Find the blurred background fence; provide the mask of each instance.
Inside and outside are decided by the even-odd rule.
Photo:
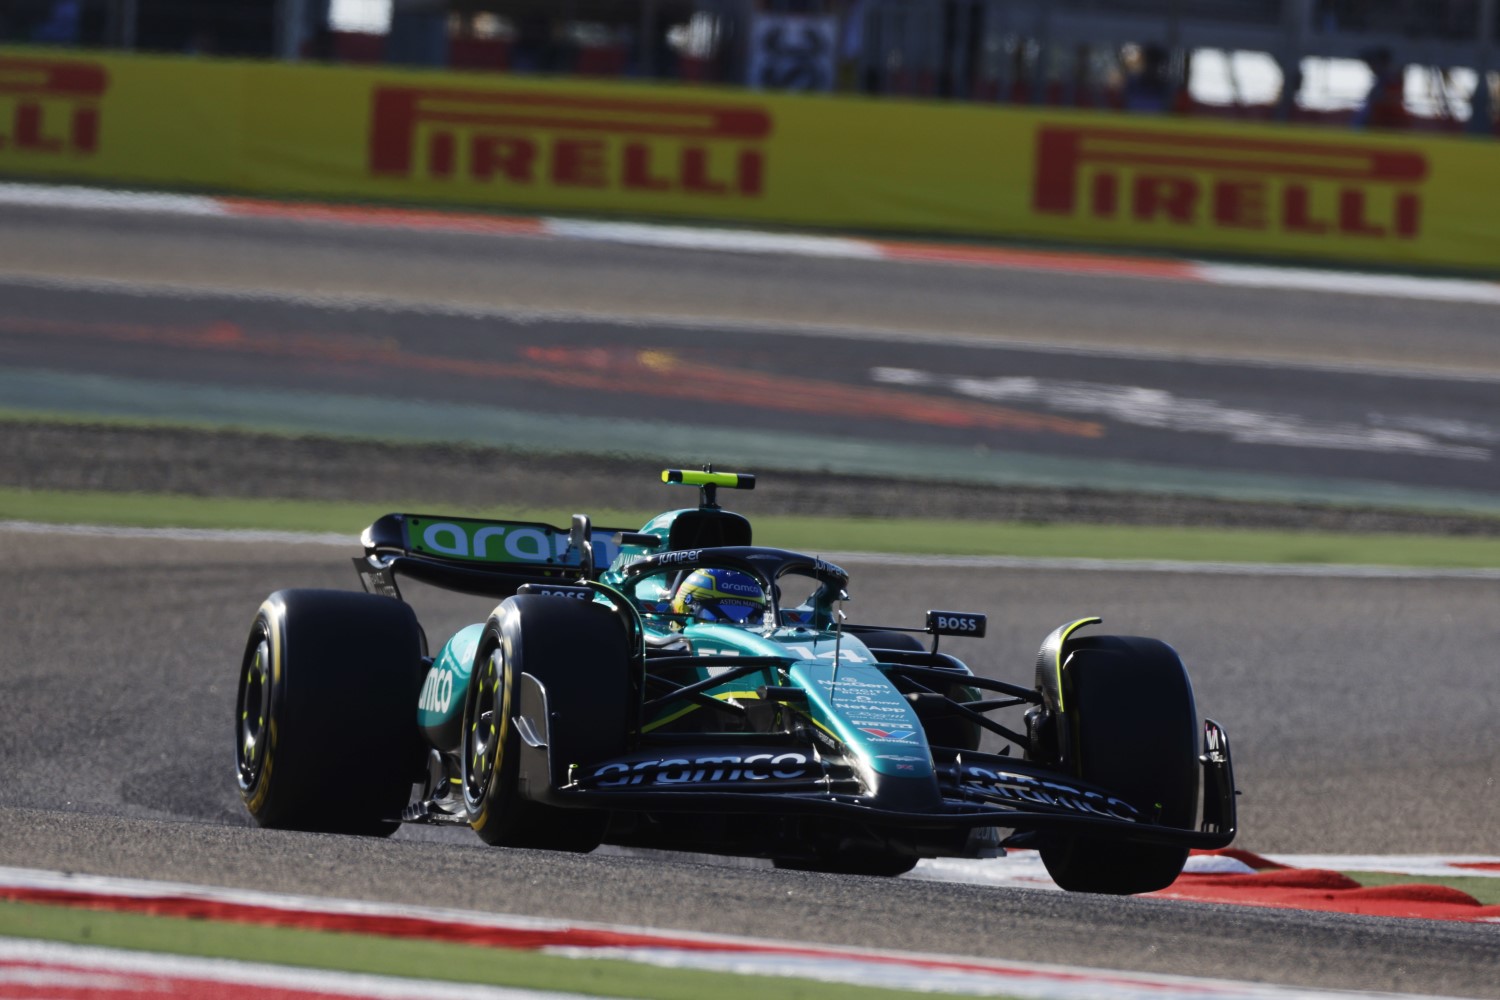
[[[1500,84],[1494,56],[1500,38],[1497,0],[433,0],[6,0],[0,7],[0,43],[449,68],[488,72],[647,79],[870,95],[1079,107],[1159,113],[1494,134]]]

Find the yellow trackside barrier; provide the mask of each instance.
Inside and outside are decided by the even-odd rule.
[[[327,198],[439,203],[536,211],[683,217],[741,222],[1054,240],[1386,264],[1500,268],[1500,143],[1009,107],[766,94],[675,86],[533,79],[523,77],[0,49],[0,175]]]

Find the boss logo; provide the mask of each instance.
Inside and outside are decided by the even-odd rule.
[[[941,635],[960,635],[978,638],[986,634],[987,616],[982,614],[931,610],[927,614],[927,631]]]
[[[587,601],[593,600],[593,592],[590,588],[552,585],[526,584],[518,588],[517,594],[536,596],[561,597]]]

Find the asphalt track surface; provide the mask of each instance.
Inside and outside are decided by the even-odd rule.
[[[404,831],[391,841],[264,832],[249,827],[233,793],[231,722],[236,667],[246,626],[263,595],[279,586],[353,586],[345,553],[322,546],[247,545],[0,534],[10,584],[0,636],[0,863],[788,938],[1334,987],[1500,997],[1500,929],[895,880],[834,877],[643,857],[571,857],[485,849],[463,831]],[[1224,724],[1234,741],[1242,803],[1242,847],[1266,852],[1496,853],[1500,814],[1493,723],[1500,705],[1495,656],[1500,582],[1328,579],[935,570],[857,571],[855,620],[914,622],[928,606],[990,611],[992,636],[961,651],[983,673],[1026,680],[1041,636],[1065,619],[1100,612],[1111,630],[1165,637],[1189,662],[1202,711]],[[299,283],[346,284],[441,299],[448,280],[484,295],[627,312],[671,303],[686,314],[747,312],[846,323],[877,319],[916,324],[925,293],[931,329],[996,323],[1020,337],[1080,343],[1108,336],[1170,351],[1206,347],[1387,365],[1434,363],[1494,368],[1492,310],[1336,296],[1265,295],[1131,282],[878,265],[823,264],[552,244],[417,237],[343,233],[279,224],[256,227],[18,213],[0,231],[0,272],[295,288]],[[486,608],[429,593],[414,598],[433,636],[481,615]],[[60,322],[78,319],[70,303],[38,298]],[[1407,354],[1419,329],[1428,347]]]
[[[1399,368],[1434,367],[1454,373],[1500,376],[1500,335],[1492,306],[1306,292],[1227,288],[1105,276],[1092,277],[915,263],[886,263],[748,254],[729,254],[528,238],[330,226],[271,220],[204,218],[0,206],[0,273],[155,282],[249,290],[270,288],[313,295],[365,295],[458,307],[581,311],[613,316],[667,316],[835,325],[875,330],[962,334],[1005,341],[1167,353],[1179,357],[1222,357],[1372,364]]]
[[[0,863],[763,936],[1326,986],[1500,996],[1500,928],[1082,896],[908,881],[831,877],[655,858],[596,856],[577,858],[483,848],[468,831],[407,829],[391,841],[255,831],[238,805],[231,771],[235,672],[246,626],[263,595],[281,586],[352,586],[353,574],[339,548],[0,534],[12,585],[1,642]],[[929,605],[990,610],[992,636],[952,644],[981,671],[1024,682],[1043,634],[1074,615],[1098,610],[1115,630],[1168,637],[1193,671],[1200,707],[1231,732],[1242,791],[1242,847],[1268,851],[1493,853],[1500,814],[1491,726],[1500,704],[1494,670],[1500,582],[1325,580],[1144,574],[1124,584],[1117,574],[863,569],[855,573],[857,620],[915,623]],[[412,597],[434,637],[486,611],[477,602],[426,592]]]
[[[1399,302],[1340,295],[1171,286],[1143,279],[1061,277],[934,265],[800,260],[512,238],[350,231],[267,221],[151,219],[0,209],[0,360],[10,371],[84,380],[105,376],[156,400],[190,386],[280,412],[288,395],[333,397],[348,410],[363,405],[377,434],[407,431],[395,406],[496,408],[532,421],[588,421],[600,449],[618,451],[654,430],[678,427],[687,439],[780,441],[788,453],[809,436],[934,463],[933,472],[999,463],[1100,476],[1119,468],[1138,481],[1197,483],[1238,475],[1279,483],[1348,482],[1451,491],[1500,502],[1500,418],[1493,405],[1496,387],[1481,363],[1497,354],[1494,306]],[[299,292],[405,295],[442,308],[325,308],[302,299],[264,300],[183,294],[202,286]],[[25,285],[23,276],[171,282],[176,292]],[[1422,363],[1463,368],[1446,375],[1398,377],[1394,370],[1415,364],[1395,330],[1420,331]],[[1229,351],[1317,357],[1326,367],[1296,368],[1214,360]],[[903,329],[900,339],[874,340],[783,327],[788,322],[838,320],[868,333]],[[698,317],[622,326],[646,305]],[[511,311],[476,316],[444,312],[466,303]],[[1361,323],[1370,346],[1357,353],[1344,340]],[[1113,344],[1104,354],[1061,349],[1102,344],[1106,325]],[[95,382],[76,381],[61,391],[86,400]],[[932,339],[932,332],[970,334],[968,343]],[[456,272],[470,293],[446,299]],[[561,318],[513,311],[573,309]],[[753,292],[769,299],[759,310],[745,300]],[[1163,353],[1124,356],[1145,345]],[[1299,345],[1282,331],[1300,325]]]

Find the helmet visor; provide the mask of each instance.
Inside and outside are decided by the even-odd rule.
[[[704,602],[699,611],[699,620],[712,622],[716,621],[742,625],[757,622],[763,615],[765,611],[764,605],[730,600]]]

